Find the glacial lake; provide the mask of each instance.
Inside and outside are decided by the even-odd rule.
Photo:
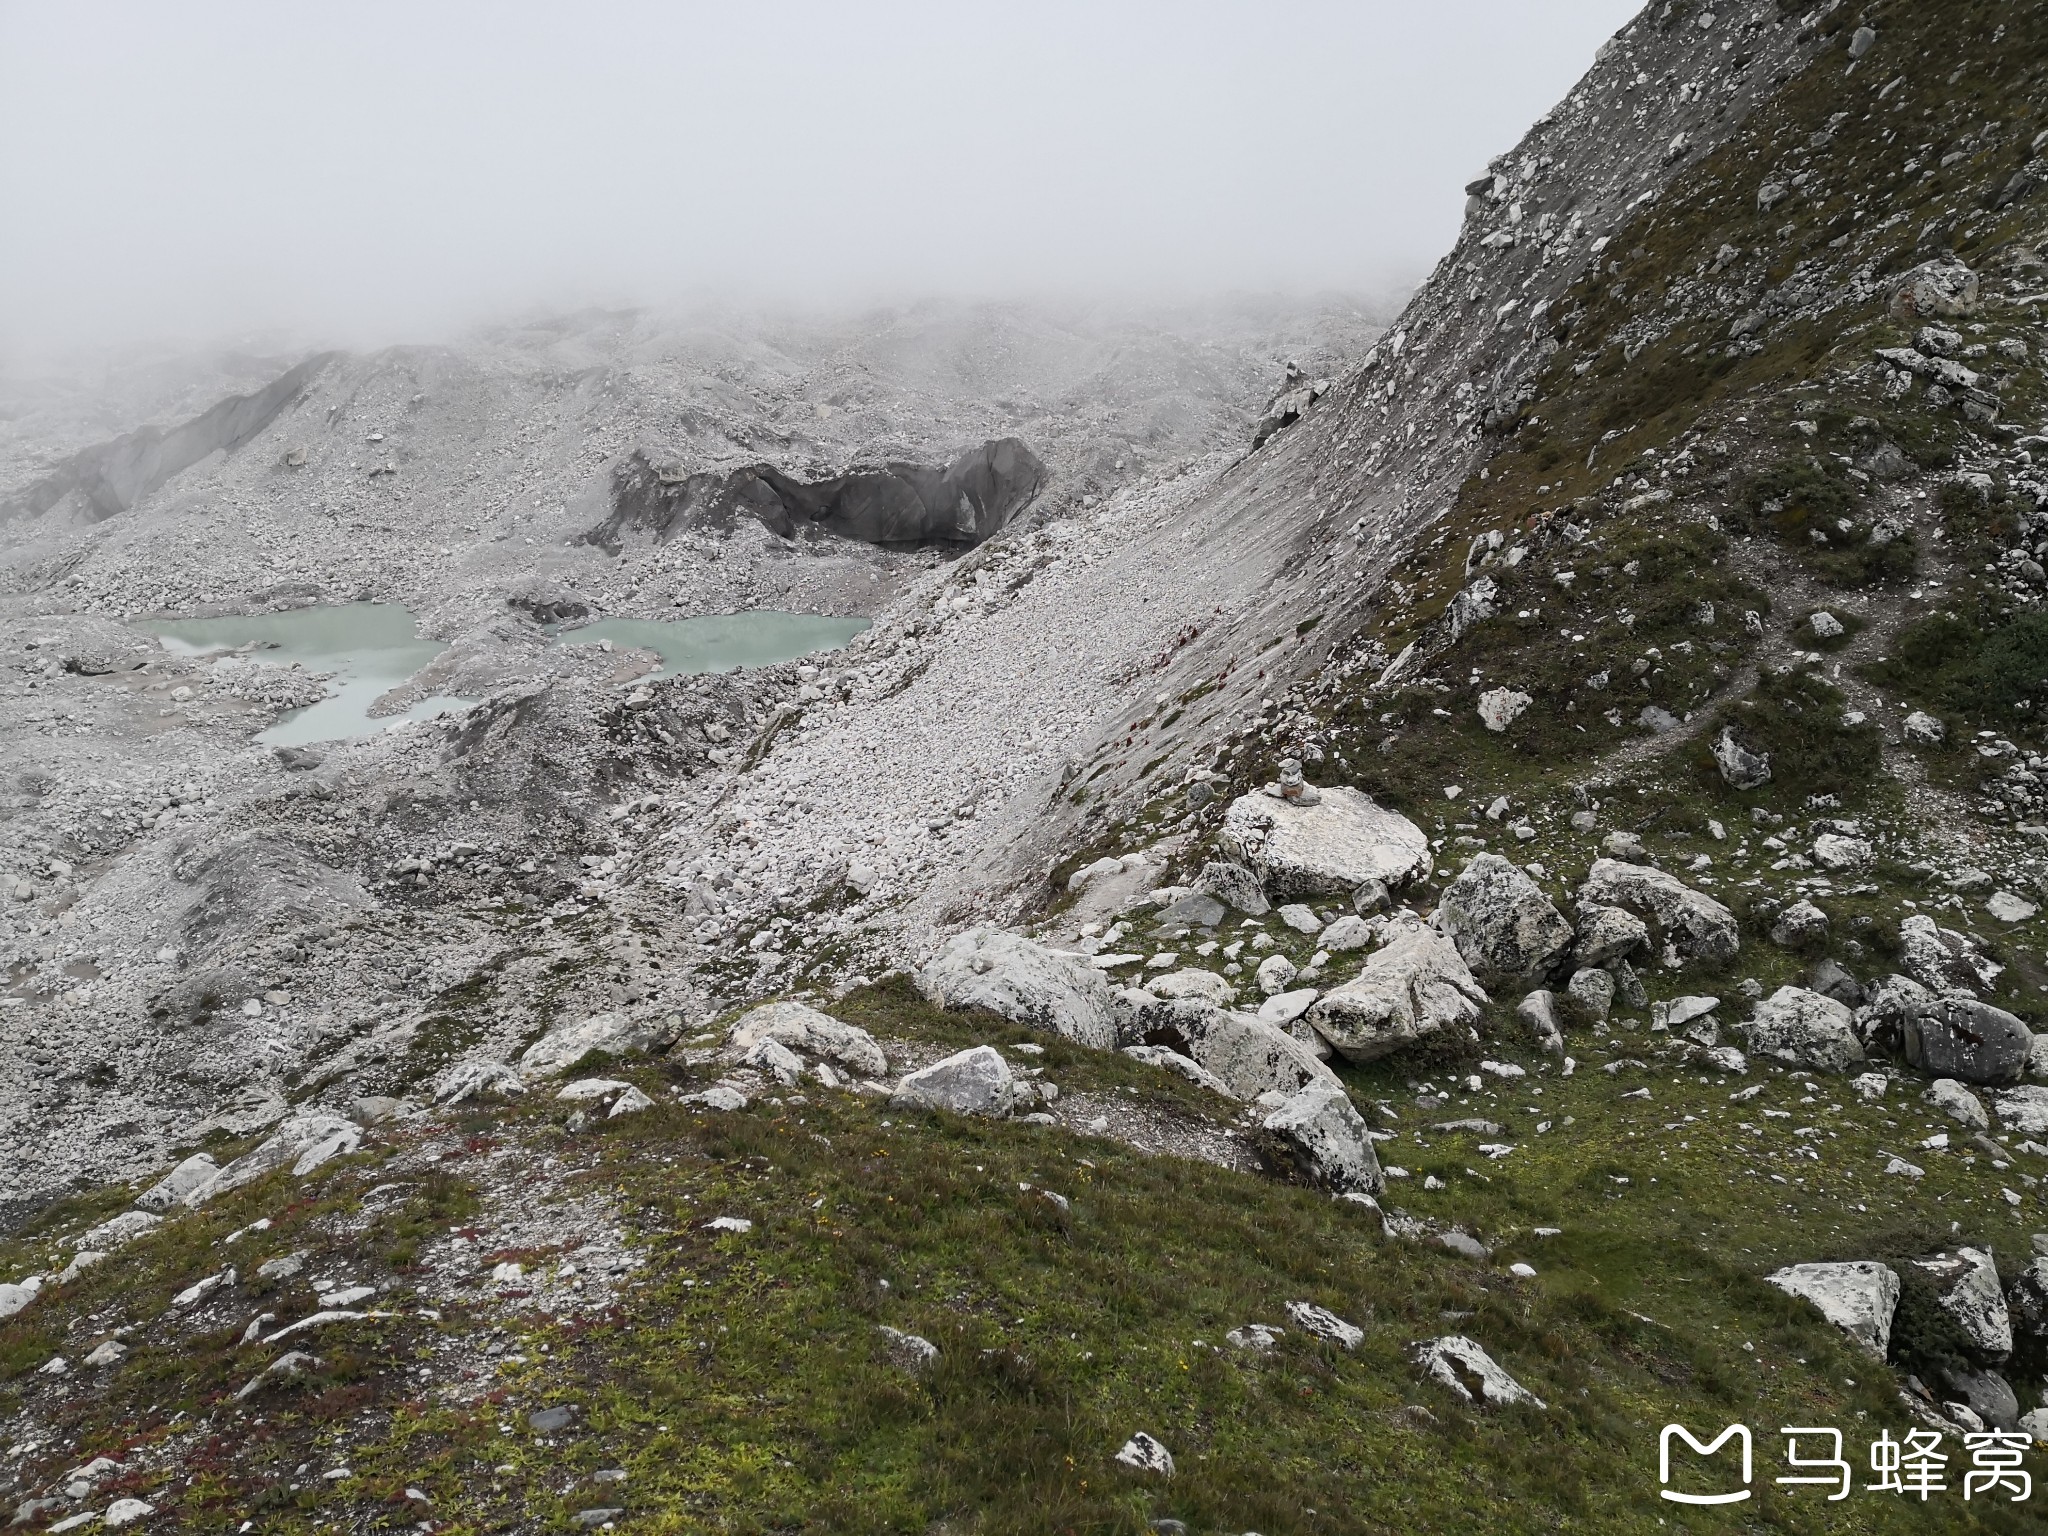
[[[354,603],[309,607],[268,614],[201,619],[136,621],[134,627],[154,635],[172,652],[193,657],[243,649],[255,664],[281,666],[297,663],[308,672],[332,674],[326,699],[287,713],[255,739],[267,745],[290,746],[369,737],[403,720],[426,720],[475,701],[448,697],[428,697],[401,714],[370,716],[376,699],[408,680],[446,649],[442,642],[419,637],[412,613],[397,604]],[[869,621],[759,610],[662,622],[611,617],[555,634],[557,644],[597,644],[655,652],[663,663],[653,677],[719,672],[778,663],[838,648],[869,627]]]
[[[667,621],[609,618],[556,633],[559,644],[587,644],[609,641],[613,648],[649,650],[659,655],[663,666],[650,677],[702,674],[775,664],[839,648],[870,627],[868,620],[756,610],[728,615],[714,615]]]
[[[309,607],[268,614],[185,620],[136,621],[135,627],[155,635],[171,652],[194,657],[253,646],[247,657],[260,665],[299,665],[309,672],[332,674],[327,697],[307,707],[290,711],[255,739],[267,745],[288,746],[361,738],[386,730],[401,720],[422,720],[470,705],[471,700],[441,697],[422,700],[404,713],[372,717],[368,711],[383,694],[408,680],[447,648],[442,642],[419,637],[410,611],[397,604],[357,603]]]

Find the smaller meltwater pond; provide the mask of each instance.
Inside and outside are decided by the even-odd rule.
[[[838,648],[871,626],[867,620],[755,610],[728,615],[703,616],[669,621],[611,618],[557,633],[557,644],[589,644],[609,641],[614,648],[650,650],[660,657],[663,665],[652,677],[702,674],[775,664]]]
[[[354,603],[310,607],[267,614],[184,620],[139,621],[134,626],[154,635],[173,653],[198,656],[251,647],[246,654],[256,664],[281,666],[297,663],[308,672],[331,674],[328,696],[307,707],[290,711],[255,739],[269,746],[293,746],[366,737],[404,720],[424,720],[474,702],[455,698],[429,698],[400,714],[373,717],[369,712],[380,697],[408,680],[447,648],[440,642],[418,636],[412,614],[399,604]]]

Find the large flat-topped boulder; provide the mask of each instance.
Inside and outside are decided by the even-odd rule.
[[[1227,809],[1221,830],[1223,843],[1260,876],[1269,895],[1347,895],[1374,881],[1392,888],[1429,873],[1432,866],[1427,837],[1414,823],[1353,788],[1334,786],[1319,788],[1313,803],[1285,799],[1260,791],[1241,796]]]

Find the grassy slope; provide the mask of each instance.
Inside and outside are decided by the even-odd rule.
[[[376,1305],[404,1311],[421,1240],[473,1222],[477,1207],[458,1170],[361,1232],[347,1218],[369,1187],[403,1175],[369,1157],[292,1189],[276,1181],[176,1223],[9,1326],[8,1387],[72,1437],[31,1457],[52,1473],[102,1450],[148,1462],[152,1447],[185,1446],[190,1489],[139,1474],[128,1487],[177,1509],[180,1530],[387,1528],[429,1513],[451,1530],[558,1529],[575,1509],[620,1502],[646,1530],[1137,1531],[1163,1515],[1221,1531],[1654,1530],[1654,1434],[1662,1422],[1900,1426],[1888,1376],[1757,1274],[1819,1253],[1928,1251],[1958,1218],[2015,1258],[2023,1239],[1988,1170],[1929,1153],[1923,1183],[1879,1179],[1879,1155],[1933,1129],[1920,1107],[1871,1106],[1768,1068],[1764,1095],[1731,1112],[1728,1082],[1672,1072],[1598,1072],[1607,1050],[1588,1040],[1571,1079],[1526,1056],[1533,1077],[1507,1090],[1455,1095],[1440,1116],[1484,1114],[1511,1124],[1518,1151],[1488,1162],[1465,1135],[1427,1134],[1399,1066],[1352,1076],[1359,1097],[1394,1104],[1402,1134],[1383,1149],[1413,1174],[1390,1199],[1476,1230],[1497,1247],[1489,1264],[1381,1236],[1369,1212],[1264,1180],[1044,1128],[908,1116],[837,1093],[726,1117],[663,1109],[570,1136],[548,1103],[477,1112],[461,1128],[472,1146],[564,1159],[574,1188],[603,1192],[636,1233],[646,1277],[600,1320],[513,1323],[525,1364],[504,1370],[493,1398],[452,1405],[404,1373],[472,1353],[502,1321],[484,1284],[440,1315],[325,1330],[315,1382],[235,1408],[223,1399],[274,1352],[236,1348],[241,1320],[260,1306],[290,1320],[313,1302],[290,1284],[239,1297],[211,1328],[166,1318],[169,1295],[232,1255],[246,1278],[264,1256],[301,1250],[359,1280],[397,1282]],[[1768,1487],[1743,1515],[1685,1514],[1686,1529],[1971,1529],[1959,1500],[1921,1510],[1865,1495],[1842,1507]],[[1420,1379],[1402,1352],[1412,1340],[1454,1330],[1475,1336],[1551,1407],[1482,1414]],[[1224,1332],[1300,1298],[1324,1304],[1368,1331],[1355,1354],[1290,1337],[1265,1359],[1222,1348]],[[144,1324],[138,1349],[96,1392],[53,1392],[26,1371],[127,1321]],[[853,999],[846,1012],[900,1038],[1017,1037],[936,1014],[893,982]],[[1050,1074],[1068,1091],[1141,1091],[1185,1112],[1203,1104],[1127,1063],[1055,1046]],[[1113,1449],[1142,1427],[1173,1449],[1179,1473],[1169,1484],[1115,1467]],[[922,1333],[942,1349],[939,1368],[917,1380],[890,1365],[875,1324]],[[574,1428],[548,1442],[527,1431],[526,1411],[566,1400],[581,1410]],[[8,1269],[48,1259],[47,1237],[12,1243]],[[262,1212],[277,1224],[224,1250],[220,1239]],[[1823,1127],[1821,1163],[1794,1154],[1805,1125]],[[622,1497],[586,1480],[607,1465],[630,1473]],[[705,1232],[711,1214],[749,1217],[748,1235]],[[650,1067],[632,1074],[659,1095],[679,1073]],[[2028,1528],[1978,1503],[1983,1529]],[[1650,1058],[1646,1037],[1615,1035],[1614,1047]],[[1518,1258],[1539,1270],[1526,1282],[1504,1272]]]

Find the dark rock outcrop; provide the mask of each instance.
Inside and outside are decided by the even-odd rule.
[[[288,407],[335,354],[324,353],[305,360],[257,392],[223,399],[200,415],[167,429],[149,425],[80,451],[32,486],[18,499],[0,506],[0,520],[45,514],[74,492],[82,499],[81,512],[89,522],[102,521],[132,507],[163,484],[216,451],[232,451],[262,432]]]
[[[560,623],[588,617],[593,612],[589,602],[570,588],[544,578],[526,578],[515,585],[506,598],[508,606],[526,613],[536,622],[542,624]]]
[[[662,543],[692,529],[731,530],[741,516],[751,516],[782,537],[794,538],[807,528],[879,545],[906,546],[936,543],[970,548],[991,537],[1031,502],[1046,481],[1046,468],[1021,440],[1004,437],[966,452],[944,467],[901,462],[852,469],[843,474],[807,484],[765,463],[722,474],[680,474],[659,468],[636,450],[613,473],[610,516],[578,539],[617,554],[628,532],[646,532]]]

